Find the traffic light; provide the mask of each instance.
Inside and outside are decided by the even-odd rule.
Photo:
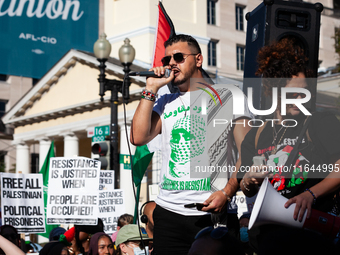
[[[110,143],[105,141],[101,142],[92,143],[92,149],[91,147],[92,153],[92,158],[93,158],[100,161],[101,163],[101,169],[103,170],[107,170],[109,169],[110,151]]]

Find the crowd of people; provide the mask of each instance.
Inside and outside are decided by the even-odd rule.
[[[340,172],[333,169],[339,169],[340,159],[340,122],[332,113],[314,113],[308,117],[301,110],[302,105],[294,102],[299,102],[306,97],[306,91],[310,86],[308,78],[312,76],[307,67],[308,60],[303,51],[293,38],[286,38],[263,47],[259,52],[257,74],[262,77],[265,96],[272,96],[274,90],[278,92],[278,103],[271,122],[266,122],[260,127],[253,127],[249,124],[253,116],[245,103],[244,114],[235,115],[232,106],[232,97],[227,89],[215,86],[222,105],[215,106],[211,103],[214,116],[228,116],[233,124],[227,128],[217,129],[206,139],[207,128],[212,124],[198,114],[202,111],[191,100],[199,97],[208,85],[204,85],[205,73],[202,68],[203,58],[200,47],[196,40],[188,35],[175,35],[165,43],[165,56],[162,60],[163,66],[157,67],[151,69],[159,78],[148,77],[145,89],[133,119],[131,131],[131,143],[135,145],[145,145],[158,135],[162,135],[162,162],[160,186],[160,192],[156,200],[142,204],[140,212],[140,222],[145,224],[145,229],[133,224],[133,215],[123,214],[118,221],[117,232],[109,236],[105,234],[103,222],[99,219],[97,226],[77,225],[67,230],[58,228],[54,230],[49,242],[40,250],[39,254],[77,255],[112,254],[124,255],[149,254],[157,255],[178,254],[202,255],[237,254],[288,254],[304,254],[321,250],[322,254],[334,254],[340,245],[330,237],[305,229],[295,229],[275,224],[266,224],[248,230],[249,220],[252,214],[243,214],[238,219],[235,195],[240,188],[247,197],[256,195],[264,179],[268,177],[270,183],[287,201],[281,210],[294,205],[294,214],[290,217],[295,221],[302,221],[305,217],[310,218],[313,210],[339,213],[337,201],[340,185]],[[190,163],[202,162],[206,164],[233,166],[237,171],[230,172],[221,180],[219,175],[192,176]],[[6,242],[12,242],[11,249],[16,249],[20,246],[16,231],[6,235],[3,229],[0,234],[0,246],[5,254],[14,254]],[[179,92],[162,95],[156,102],[158,90],[166,85],[178,87]],[[323,174],[313,172],[308,170],[322,165],[327,167]],[[253,160],[253,156],[260,156],[264,158],[263,164],[257,166]],[[169,77],[163,76],[167,68],[171,70]],[[289,104],[285,105],[280,102],[289,98]],[[295,92],[281,94],[284,89]],[[283,245],[292,249],[281,249]],[[242,168],[250,171],[238,171]]]
[[[119,217],[117,223],[117,230],[110,236],[103,232],[104,225],[100,218],[97,225],[75,225],[67,230],[61,227],[57,227],[51,230],[49,237],[49,241],[42,246],[22,240],[16,229],[10,225],[3,225],[0,229],[0,249],[1,255],[28,254],[51,255],[126,255],[146,254],[153,254],[153,221],[152,216],[155,205],[155,201],[148,201],[141,208],[140,217],[140,222],[145,224],[141,227],[133,223],[133,216],[129,214],[124,214]],[[220,227],[216,229],[212,227],[208,227],[199,232],[196,236],[191,248],[188,254],[197,254],[196,252],[201,252],[198,254],[223,254],[228,248],[228,252],[232,254],[253,254],[248,247],[247,253],[243,252],[242,245],[246,245],[248,241],[240,236],[240,238],[236,238],[230,235],[226,227]],[[249,222],[249,217],[245,214],[240,219],[240,225],[243,226],[245,217]]]

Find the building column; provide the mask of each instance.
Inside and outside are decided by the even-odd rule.
[[[50,140],[46,138],[39,140],[39,170],[41,169],[43,165],[45,160],[51,144],[51,140]]]
[[[79,155],[79,142],[78,138],[75,134],[71,133],[67,133],[69,134],[64,135],[64,157],[74,157]]]
[[[120,164],[120,188],[124,190],[125,197],[124,200],[126,213],[128,213],[134,216],[135,201],[133,189],[134,185],[132,185],[131,169],[124,169],[124,164]],[[125,126],[121,126],[120,131],[120,154],[123,154],[128,155],[129,153],[125,132]],[[130,144],[131,150],[132,155],[134,155],[135,150],[135,146],[134,146]],[[127,126],[129,137],[130,140],[130,126]]]
[[[26,143],[22,142],[16,145],[16,173],[19,173],[26,174],[30,173],[30,158],[29,147]]]

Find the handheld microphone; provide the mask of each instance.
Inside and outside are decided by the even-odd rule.
[[[171,70],[169,69],[165,69],[165,74],[163,76],[159,76],[154,73],[154,71],[147,71],[135,72],[131,72],[127,75],[132,76],[139,76],[144,77],[161,78],[168,78],[171,72]]]

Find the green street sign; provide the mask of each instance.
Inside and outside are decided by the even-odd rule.
[[[99,126],[94,128],[94,135],[92,137],[92,142],[100,142],[105,141],[105,136],[109,136],[110,134],[110,129],[109,125],[104,125],[106,126]]]
[[[119,159],[120,164],[124,164],[124,169],[129,170],[131,170],[131,162],[130,155],[126,154],[120,154]]]

